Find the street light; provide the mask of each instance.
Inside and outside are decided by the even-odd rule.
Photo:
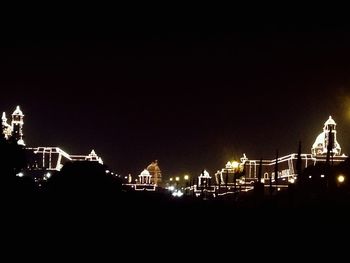
[[[184,178],[184,180],[187,180],[185,181],[189,180],[189,176],[187,175],[185,175]]]
[[[343,183],[345,181],[345,177],[343,175],[339,175],[337,178],[337,180],[339,183]]]
[[[175,180],[178,182],[180,179],[180,177],[176,177]]]

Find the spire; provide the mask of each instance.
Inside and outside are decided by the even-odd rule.
[[[2,122],[5,123],[7,122],[6,114],[4,111],[2,114]]]
[[[336,124],[333,118],[331,117],[333,116],[329,116],[329,119],[324,123],[325,127],[328,125],[336,125]]]
[[[15,115],[24,116],[22,110],[21,112],[20,106],[17,106],[15,110],[12,115]]]

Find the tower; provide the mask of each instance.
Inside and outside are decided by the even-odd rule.
[[[5,139],[7,139],[11,136],[12,132],[12,127],[7,123],[7,119],[6,114],[7,113],[3,112],[2,117],[2,133]]]
[[[19,145],[25,145],[24,141],[23,140],[23,126],[24,122],[23,121],[24,116],[19,106],[18,105],[12,115],[12,137],[16,140]]]
[[[311,150],[313,155],[323,155],[327,154],[328,148],[329,148],[331,154],[337,156],[341,155],[341,148],[337,140],[336,122],[333,120],[331,116],[329,116],[329,118],[324,124],[323,132],[317,137],[313,145]]]

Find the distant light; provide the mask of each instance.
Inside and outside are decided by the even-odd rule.
[[[291,178],[290,181],[290,183],[294,184],[295,183],[295,179],[293,178]]]
[[[175,180],[178,181],[180,180],[180,177],[176,177]]]
[[[323,174],[319,177],[324,178],[326,176]]]
[[[175,191],[171,194],[175,197],[179,197],[183,196],[183,194],[179,189],[178,191]]]
[[[111,175],[114,175],[113,171],[112,173],[111,171]]]
[[[15,175],[19,176],[17,177],[23,177],[25,175],[21,172]]]
[[[171,176],[170,181],[173,181],[173,178]]]
[[[279,191],[282,189],[280,188],[276,189]]]
[[[265,179],[263,178],[259,181],[264,184],[265,183]]]
[[[312,177],[310,174],[309,178],[311,179]]]
[[[189,180],[189,176],[187,175],[185,175],[184,178],[184,180]]]
[[[171,186],[167,188],[171,191],[174,191],[175,189],[175,187],[173,186]]]
[[[343,175],[339,175],[337,178],[337,180],[339,183],[343,183],[345,181],[345,177]]]
[[[51,173],[49,172],[48,173],[47,172],[45,176],[47,177],[45,178],[50,178],[51,177]]]
[[[125,176],[124,179],[127,179],[129,177]]]
[[[105,171],[107,174],[111,172],[108,170]]]

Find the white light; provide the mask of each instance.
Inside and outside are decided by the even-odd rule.
[[[127,179],[129,177],[125,176],[124,179]]]
[[[21,172],[16,175],[19,177],[23,177],[25,175]]]
[[[171,194],[175,197],[180,197],[184,194],[179,190],[177,191],[175,191]]]
[[[295,183],[295,179],[293,178],[291,178],[290,181],[290,183],[294,184]]]
[[[309,178],[311,179],[312,177],[310,174]]]
[[[319,177],[324,178],[326,176],[323,174]]]
[[[111,172],[108,170],[105,171],[107,174]]]
[[[50,178],[51,177],[51,173],[49,172],[48,173],[47,172],[45,176],[47,177],[45,178]]]
[[[280,188],[276,189],[279,191],[282,189]]]
[[[171,191],[174,191],[175,189],[175,187],[173,186],[171,186],[167,188]]]

